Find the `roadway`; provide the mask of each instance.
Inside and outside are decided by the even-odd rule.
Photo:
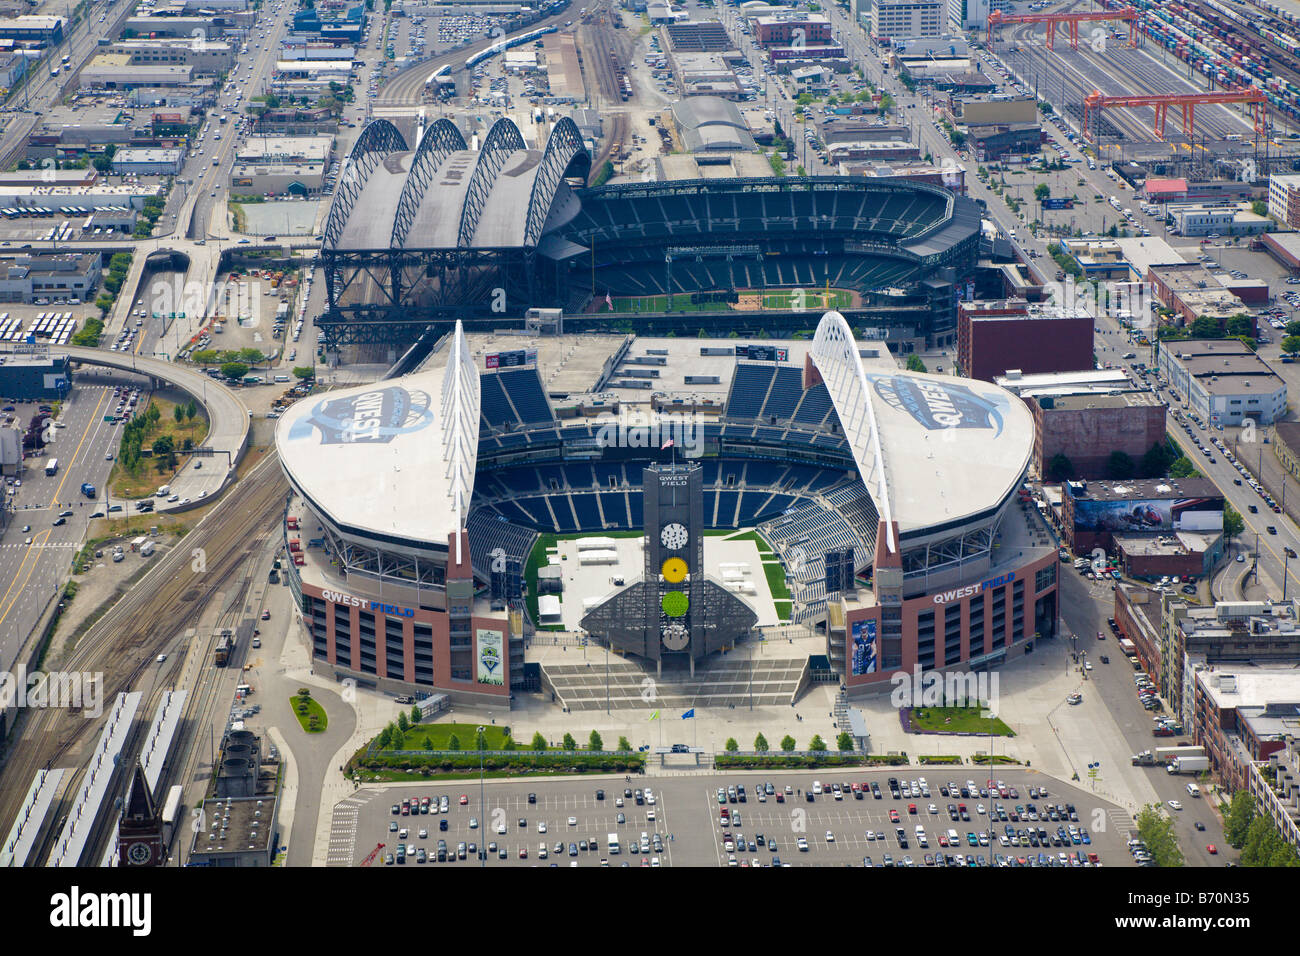
[[[21,647],[54,595],[71,560],[83,543],[92,513],[105,510],[104,487],[119,443],[118,430],[102,420],[114,408],[110,377],[102,374],[93,383],[77,384],[64,402],[58,421],[63,427],[51,428],[43,457],[31,459],[29,469],[11,485],[11,510],[0,543],[0,670],[11,671]],[[37,402],[17,406],[20,425],[36,413]],[[99,500],[86,499],[80,491],[82,483],[95,484]],[[45,476],[44,465],[49,458],[57,458],[60,466],[54,476]],[[66,509],[74,512],[60,525],[53,524]]]
[[[191,367],[147,356],[81,347],[66,346],[51,350],[56,354],[67,354],[73,361],[88,365],[98,365],[147,376],[170,383],[188,394],[203,406],[209,418],[209,432],[203,446],[214,450],[212,459],[193,458],[170,481],[174,493],[181,496],[182,501],[170,506],[160,501],[156,511],[185,510],[186,498],[195,501],[217,494],[233,474],[247,444],[249,435],[249,413],[236,394],[226,386]],[[197,463],[203,463],[204,468],[194,469]]]

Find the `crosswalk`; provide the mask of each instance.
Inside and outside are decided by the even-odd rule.
[[[359,813],[362,806],[369,802],[369,797],[363,798],[351,797],[341,801],[333,808],[330,839],[326,865],[335,867],[355,865],[356,843]]]

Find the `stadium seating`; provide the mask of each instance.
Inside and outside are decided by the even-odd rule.
[[[520,420],[527,423],[537,423],[553,421],[554,416],[541,384],[536,367],[498,372],[498,377],[518,414]]]

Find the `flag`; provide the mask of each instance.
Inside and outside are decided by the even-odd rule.
[[[611,297],[609,292],[607,291],[605,299],[608,308],[612,310],[613,306]]]
[[[695,712],[694,708],[692,708],[682,714],[682,719],[691,719],[695,717]]]
[[[657,710],[652,713],[649,719],[651,721],[655,720],[659,718],[659,711]]]
[[[661,447],[661,450],[665,450],[669,448],[674,446],[674,440],[670,438],[665,441]]]

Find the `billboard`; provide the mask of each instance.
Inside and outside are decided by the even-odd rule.
[[[758,361],[771,361],[782,362],[788,360],[788,349],[764,345],[742,345],[736,347],[735,353],[738,357],[747,358]]]
[[[1066,197],[1050,197],[1042,199],[1042,208],[1046,210],[1056,210],[1069,209],[1073,208],[1073,199]]]
[[[490,353],[485,356],[485,367],[489,369],[514,367],[537,363],[537,349],[523,349],[494,353]]]
[[[502,686],[504,682],[505,668],[503,654],[503,632],[495,630],[479,629],[476,632],[478,662],[477,669],[477,683]]]
[[[1126,532],[1221,531],[1223,526],[1223,498],[1181,498],[1177,499],[1127,499],[1102,501],[1094,500],[1075,501],[1074,527],[1076,531],[1106,532]]]
[[[871,619],[854,621],[851,627],[852,644],[851,651],[851,675],[858,676],[873,674],[878,668],[877,620]]]

